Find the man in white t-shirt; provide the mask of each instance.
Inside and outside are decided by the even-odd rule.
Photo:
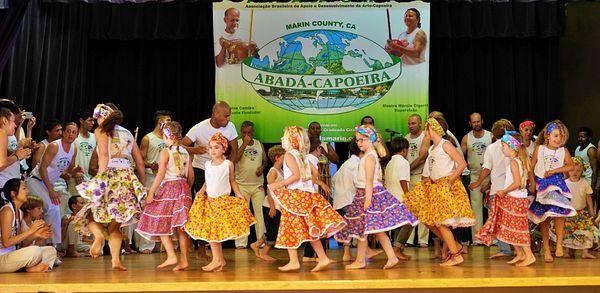
[[[412,114],[408,119],[408,126],[409,132],[405,137],[409,144],[407,159],[410,164],[410,180],[409,189],[413,188],[421,181],[424,164],[428,155],[428,150],[431,142],[422,129],[422,117],[418,114]],[[415,236],[418,236],[418,242],[420,247],[428,247],[429,235],[429,229],[424,224],[419,223],[416,234],[413,228],[408,238],[402,242],[414,243]],[[404,227],[412,227],[408,225]],[[401,239],[397,239],[399,242]]]
[[[471,113],[469,120],[469,124],[472,130],[462,138],[461,145],[461,149],[466,155],[466,159],[470,173],[470,182],[475,182],[481,173],[484,153],[487,147],[491,144],[492,138],[492,134],[483,128],[483,119],[479,113]],[[483,224],[483,194],[481,191],[481,187],[471,190],[470,191],[470,199],[472,208],[477,222],[475,226],[471,227],[472,244],[480,244],[480,242],[476,240],[475,236]],[[486,186],[489,181],[487,178],[482,184]]]
[[[502,151],[502,145],[500,139],[505,133],[506,130],[511,131],[515,129],[511,122],[506,119],[500,119],[493,124],[492,131],[495,141],[486,148],[483,159],[483,163],[481,172],[476,181],[469,184],[469,189],[473,190],[481,187],[485,179],[489,174],[491,183],[489,190],[489,200],[490,210],[494,198],[497,192],[505,187],[504,186],[506,175],[506,168],[509,163],[509,160]],[[498,240],[499,252],[491,256],[490,259],[494,259],[506,256],[510,256],[512,253],[509,244],[503,242]],[[483,190],[487,190],[485,186],[480,189]]]
[[[245,42],[239,32],[240,12],[237,8],[230,8],[225,11],[224,16],[225,28],[219,37],[215,42],[214,50],[215,54],[215,63],[217,67],[222,67],[228,64],[238,64],[242,61],[242,57],[230,56],[226,48],[232,45],[236,46],[241,46],[247,48],[249,54],[257,51],[257,47],[255,43],[251,41],[249,43]],[[236,51],[240,51],[238,48]]]
[[[205,162],[209,161],[211,158],[207,151],[209,139],[219,130],[229,141],[229,153],[226,158],[236,158],[237,154],[238,146],[237,140],[238,134],[234,124],[230,122],[231,110],[230,106],[225,101],[220,101],[213,106],[211,117],[202,121],[191,128],[183,139],[182,143],[190,155],[194,155],[192,164],[194,171],[195,178],[193,187],[194,191],[199,191],[204,183],[205,178],[204,173],[204,168]]]
[[[254,138],[254,124],[250,121],[244,121],[240,128],[242,139],[238,139],[239,150],[235,159],[235,180],[239,187],[241,193],[246,199],[249,205],[251,203],[257,223],[255,225],[256,239],[262,239],[266,231],[265,227],[262,207],[265,197],[263,172],[268,163],[266,153],[261,142]],[[245,248],[248,243],[248,237],[243,237],[235,240],[235,246],[238,248]]]
[[[93,151],[96,146],[95,136],[92,130],[94,126],[94,119],[90,110],[83,110],[78,114],[79,132],[78,137],[75,139],[74,144],[77,149],[77,154],[74,163],[78,172],[76,172],[74,177],[69,180],[68,189],[70,195],[73,196],[79,195],[79,194],[75,186],[92,178],[89,172],[89,165]]]

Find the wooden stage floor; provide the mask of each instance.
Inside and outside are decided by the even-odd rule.
[[[488,260],[487,257],[497,248],[472,247],[464,263],[457,267],[440,267],[438,260],[431,259],[432,253],[431,249],[407,248],[407,254],[413,255],[413,260],[406,262],[391,270],[381,270],[386,258],[383,254],[375,258],[366,270],[345,271],[342,263],[334,263],[327,270],[317,273],[308,272],[314,264],[307,264],[298,272],[280,273],[276,266],[285,264],[288,255],[285,251],[275,250],[273,255],[282,260],[275,263],[267,263],[255,259],[251,250],[225,249],[227,264],[223,272],[208,273],[201,271],[200,266],[205,263],[192,257],[190,270],[182,272],[160,271],[154,269],[163,259],[163,254],[125,256],[124,264],[130,269],[124,273],[110,270],[110,257],[106,256],[96,260],[88,258],[67,258],[60,267],[49,273],[32,274],[24,273],[0,274],[0,292],[124,292],[157,291],[286,291],[290,290],[322,292],[326,290],[338,290],[362,292],[391,292],[395,291],[414,292],[426,288],[456,292],[469,292],[476,288],[488,288],[485,292],[514,292],[559,291],[552,288],[563,291],[568,287],[577,287],[577,292],[600,292],[600,274],[600,260],[559,259],[548,265],[539,256],[537,262],[531,267],[519,268],[505,264],[505,260]],[[330,250],[329,255],[333,258],[340,258],[341,250]]]

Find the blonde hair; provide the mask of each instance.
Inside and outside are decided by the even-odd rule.
[[[530,158],[526,148],[523,143],[523,139],[521,133],[513,133],[508,135],[512,136],[515,139],[520,142],[520,146],[515,149],[510,148],[517,153],[516,157],[521,163],[519,172],[522,173],[521,180],[521,188],[526,188],[528,179],[528,175],[532,170]],[[501,143],[506,144],[505,141]]]
[[[311,169],[305,158],[308,153],[310,145],[309,137],[305,129],[299,126],[289,126],[284,129],[284,134],[282,138],[282,146],[286,151],[291,153],[292,150],[297,150],[298,155],[294,155],[297,159],[299,166],[301,178],[304,182],[312,178]]]
[[[564,123],[562,121],[558,120],[554,120],[554,121],[547,123],[541,131],[538,136],[538,138],[536,141],[536,146],[543,145],[547,145],[549,139],[550,133],[548,132],[548,128],[552,125],[554,124],[556,128],[554,129],[558,129],[562,137],[561,143],[560,145],[561,147],[565,145],[569,137],[569,133],[568,129]]]

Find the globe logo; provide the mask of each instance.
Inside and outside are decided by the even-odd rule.
[[[344,31],[322,29],[295,32],[271,41],[259,50],[258,56],[246,58],[242,65],[242,76],[262,98],[274,105],[286,110],[309,114],[335,114],[353,111],[367,106],[381,99],[390,89],[401,73],[402,66],[399,58],[389,54],[378,44],[371,40],[357,34]]]

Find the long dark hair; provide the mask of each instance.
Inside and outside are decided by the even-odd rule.
[[[420,12],[415,8],[409,8],[405,13],[405,14],[410,11],[411,11],[415,13],[418,20],[417,28],[421,28],[421,19]]]
[[[107,106],[110,107],[113,111],[108,115],[100,126],[101,126],[101,131],[104,133],[109,134],[107,135],[112,136],[116,125],[121,124],[123,121],[123,114],[117,107],[117,106],[111,103],[103,103]]]
[[[19,217],[19,209],[17,209],[12,197],[11,196],[11,192],[15,192],[18,194],[21,184],[24,184],[20,178],[12,178],[14,179],[9,179],[1,190],[0,199],[1,203],[0,207],[4,207],[7,204],[11,204],[14,211],[14,219],[13,223],[16,223],[16,228],[18,231],[20,224]]]

